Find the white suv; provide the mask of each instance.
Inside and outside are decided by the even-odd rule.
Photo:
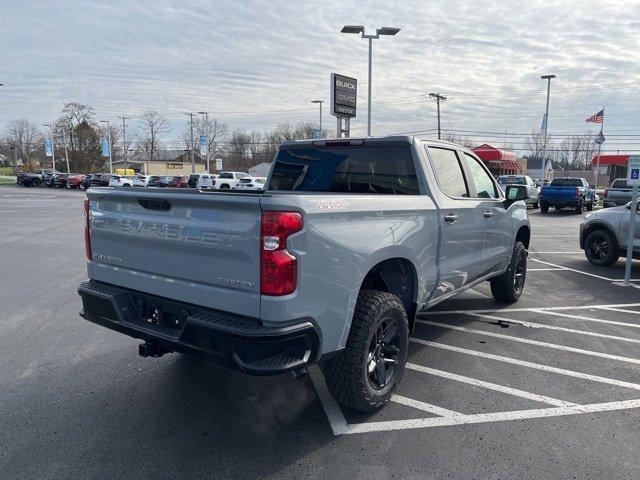
[[[218,178],[215,183],[215,188],[218,190],[226,190],[235,189],[238,182],[242,179],[247,178],[251,178],[249,174],[242,172],[224,171],[219,174]]]
[[[136,187],[146,187],[148,184],[151,177],[150,175],[144,175],[138,174],[134,176],[133,181],[133,186]]]
[[[113,175],[110,179],[108,186],[113,187],[132,187],[134,184],[134,177]]]
[[[247,177],[249,178],[244,178],[239,181],[236,185],[236,189],[240,190],[255,191],[263,191],[265,186],[266,178],[264,177]]]

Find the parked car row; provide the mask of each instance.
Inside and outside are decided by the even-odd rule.
[[[78,189],[86,189],[92,187],[145,187],[168,188],[194,188],[214,190],[228,190],[263,191],[266,179],[262,177],[253,177],[244,172],[225,171],[218,174],[199,173],[188,175],[162,176],[137,174],[133,175],[120,175],[112,173],[97,173],[89,174],[63,173],[53,169],[39,169],[32,173],[19,173],[16,182],[24,186],[31,187],[45,186],[50,187]]]

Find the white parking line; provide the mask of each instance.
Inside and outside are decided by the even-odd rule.
[[[577,405],[574,403],[568,402],[541,395],[535,394],[521,390],[476,379],[445,371],[435,369],[411,363],[407,363],[406,368],[428,374],[437,376],[456,381],[516,396],[556,406],[562,406]]]
[[[367,433],[383,431],[412,429],[493,422],[515,420],[561,416],[631,409],[640,408],[640,399],[592,404],[525,410],[467,415],[456,417],[445,417],[363,423],[351,425],[345,433],[352,434]]]
[[[399,395],[393,395],[391,399],[393,402],[414,408],[437,415],[442,417],[453,418],[463,417],[467,415],[440,407],[413,399]]]
[[[419,315],[431,315],[454,314],[464,314],[470,312],[478,313],[505,312],[539,312],[557,311],[568,310],[600,309],[609,308],[617,308],[640,307],[640,303],[627,303],[625,304],[609,304],[587,305],[569,306],[547,307],[538,307],[534,308],[528,307],[519,308],[489,309],[463,310],[434,310],[422,312],[419,312]]]
[[[638,324],[608,320],[601,319],[563,313],[539,309],[532,309],[533,312],[549,315],[580,320],[583,321],[588,321],[598,323],[608,324],[629,327],[636,328],[640,328],[640,324]]]
[[[640,359],[633,358],[614,355],[556,344],[527,339],[513,336],[462,327],[430,321],[422,320],[420,322],[435,326],[458,331],[507,340],[559,350],[576,353],[613,360],[636,364],[640,365]]]
[[[527,272],[538,271],[561,271],[564,269],[558,268],[527,268]]]
[[[608,307],[600,307],[600,309],[610,311],[620,312],[623,313],[636,314],[640,315],[640,311],[633,311],[624,309]]]
[[[324,376],[317,365],[308,366],[308,371],[317,393],[333,432],[335,436],[347,433],[349,427],[343,414],[340,408],[328,390]]]
[[[598,275],[592,273],[586,272],[568,267],[563,266],[540,260],[534,258],[530,258],[531,261],[543,264],[565,270],[603,280],[610,282],[620,282],[624,279],[616,278],[611,278]],[[634,285],[629,286],[636,288],[640,288],[640,286]],[[639,279],[633,279],[632,282],[636,281],[640,281]]]
[[[522,325],[527,327],[547,329],[566,332],[570,333],[603,338],[640,344],[640,339],[635,339],[613,335],[599,333],[595,332],[573,329],[559,326],[536,323],[523,320],[516,320],[492,315],[473,313],[468,313],[467,315],[479,318]],[[636,327],[640,327],[640,325],[628,324]],[[416,322],[425,323],[422,319]]]
[[[512,358],[453,346],[425,340],[418,338],[412,337],[411,341],[415,343],[460,353],[479,357],[539,370],[573,377],[636,390],[640,390],[640,384],[613,379],[569,370]]]
[[[542,254],[578,254],[582,255],[585,253],[581,251],[534,251],[530,250],[529,252],[531,255]]]

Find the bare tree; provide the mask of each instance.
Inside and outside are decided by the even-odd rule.
[[[199,144],[199,135],[208,135],[207,151],[210,160],[222,155],[225,142],[229,136],[229,132],[227,124],[221,119],[217,118],[206,118],[202,116],[194,116],[193,141],[193,145],[196,146]],[[183,141],[187,150],[191,149],[191,131],[188,120],[183,136]]]
[[[9,122],[7,126],[5,137],[8,144],[17,148],[27,170],[31,169],[31,163],[34,158],[35,153],[42,140],[42,135],[37,126],[33,123],[25,119],[20,119]]]
[[[461,145],[469,149],[474,148],[475,145],[468,138],[457,135],[452,132],[447,132],[445,131],[442,135],[442,140],[450,142],[456,144]]]
[[[142,116],[142,122],[138,136],[140,141],[139,147],[148,157],[149,160],[153,161],[156,154],[159,149],[161,137],[170,132],[169,124],[166,118],[155,111],[147,111]]]

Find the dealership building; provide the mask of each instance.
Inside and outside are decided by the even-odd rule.
[[[167,176],[179,176],[191,174],[193,170],[190,155],[190,151],[181,149],[182,150],[161,150],[154,154],[154,160],[147,159],[145,154],[140,154],[134,155],[126,161],[126,165],[124,160],[118,160],[113,162],[113,169],[128,168],[132,169],[137,173],[148,175]],[[206,163],[196,150],[194,153],[195,167],[195,173],[202,173],[206,171]],[[214,166],[216,162],[211,162]]]

